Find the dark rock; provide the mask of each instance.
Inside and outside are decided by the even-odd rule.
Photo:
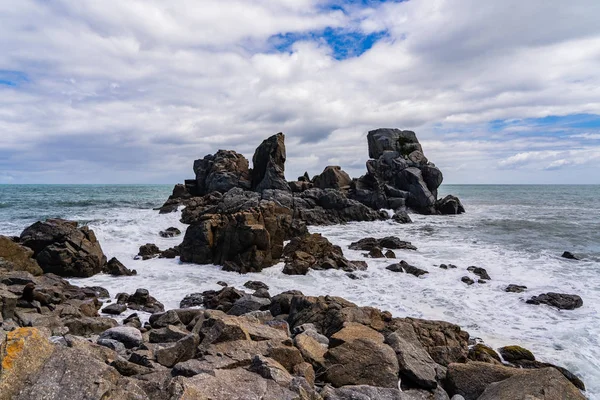
[[[348,261],[343,255],[341,248],[332,244],[324,237],[320,234],[312,234],[294,238],[285,247],[283,253],[286,262],[282,273],[293,275],[304,275],[311,269],[319,270],[332,269],[341,269],[347,272],[366,269],[366,264],[360,262]]]
[[[218,280],[217,285],[224,287],[226,287],[229,285],[225,282],[223,281],[219,281]]]
[[[117,302],[121,304],[126,304],[131,309],[139,311],[142,311],[154,314],[155,313],[164,311],[164,305],[156,300],[154,297],[150,296],[148,290],[140,288],[136,290],[136,291],[133,295],[121,294],[117,296]]]
[[[234,188],[250,189],[250,174],[248,161],[243,155],[230,150],[220,150],[213,155],[208,155],[201,159],[195,161],[193,167],[196,178],[196,183],[192,195],[201,196],[216,192],[224,193]]]
[[[286,152],[284,141],[285,137],[283,133],[279,133],[264,140],[256,150],[253,157],[252,182],[252,190],[260,192],[266,189],[274,189],[286,191],[290,190],[286,180],[284,172],[285,168]]]
[[[236,301],[227,313],[231,315],[235,315],[237,316],[246,314],[253,311],[264,310],[269,310],[272,301],[268,298],[264,298],[251,295],[245,295]]]
[[[411,131],[394,129],[381,128],[369,132],[367,137],[368,141],[369,157],[373,159],[377,159],[384,155],[385,150],[398,153],[398,155],[407,155],[416,150],[423,152],[416,136],[415,132]]]
[[[557,370],[566,378],[577,388],[583,391],[587,390],[582,380],[578,377],[565,368],[551,364],[528,359],[515,359],[510,363],[518,367],[526,369],[532,369],[553,368]]]
[[[254,290],[264,289],[269,290],[269,286],[266,284],[260,281],[247,281],[243,286],[249,289]]]
[[[143,260],[147,260],[159,256],[161,252],[159,248],[154,244],[149,243],[144,245],[140,246],[138,256],[142,258]]]
[[[161,252],[159,256],[159,258],[173,259],[178,256],[180,255],[179,246],[175,246],[175,247],[170,248]]]
[[[538,295],[540,296],[535,296],[525,302],[529,304],[533,304],[537,305],[542,304],[546,304],[564,310],[572,310],[583,306],[583,301],[580,296],[571,294],[563,294],[550,292],[548,293]]]
[[[386,258],[396,258],[396,254],[391,250],[387,250],[384,255],[385,255]]]
[[[411,223],[413,222],[409,215],[406,211],[402,210],[396,212],[395,213],[392,217],[392,221],[402,224]]]
[[[471,278],[467,276],[463,276],[461,279],[462,282],[467,284],[468,285],[473,285],[475,282]]]
[[[271,298],[271,302],[270,311],[272,315],[276,317],[283,314],[288,314],[290,313],[292,297],[297,296],[303,296],[302,292],[297,290],[292,290],[290,291],[283,292]]]
[[[150,368],[142,366],[136,364],[123,359],[118,358],[109,364],[109,365],[114,368],[123,376],[138,376],[148,374],[154,372],[154,370]]]
[[[402,260],[400,263],[392,264],[386,267],[386,269],[395,272],[402,272],[406,273],[411,274],[417,277],[428,273],[428,271],[423,270],[414,266],[408,264],[406,261]]]
[[[143,341],[141,332],[137,328],[131,327],[120,326],[111,328],[105,331],[100,334],[99,339],[110,339],[115,340],[124,344],[126,348],[132,348],[137,347],[141,345]]]
[[[390,237],[392,236],[380,239],[376,239],[371,237],[361,239],[357,242],[354,242],[350,244],[349,248],[353,250],[361,250],[370,251],[376,248],[380,247],[391,249],[397,249],[416,250],[417,248],[409,242],[403,241],[396,237]]]
[[[461,214],[465,212],[465,210],[462,204],[458,198],[451,195],[449,195],[444,198],[436,201],[436,209],[443,215],[450,215]]]
[[[201,306],[203,303],[203,297],[201,293],[191,293],[193,294],[186,295],[183,300],[181,300],[180,304],[180,308],[184,308],[197,307]]]
[[[472,266],[471,266],[467,268],[467,270],[478,276],[482,279],[489,280],[491,280],[491,278],[485,269],[483,268]]]
[[[53,273],[60,276],[88,277],[101,272],[107,261],[100,245],[93,231],[86,226],[78,228],[77,222],[58,219],[49,219],[44,222],[37,222],[27,228],[21,233],[20,240],[21,244],[33,250],[35,259],[45,273]]]
[[[159,234],[161,237],[166,238],[173,237],[177,236],[181,234],[181,232],[178,228],[174,227],[170,227],[161,232],[160,230]]]
[[[170,325],[176,326],[178,325],[182,325],[182,322],[179,317],[178,313],[174,310],[168,310],[167,312],[154,314],[149,318],[149,322],[152,328],[157,329],[161,328],[165,328]]]
[[[532,352],[520,346],[514,345],[510,346],[506,346],[499,349],[498,350],[503,359],[508,362],[513,362],[522,360],[535,361],[535,357]]]
[[[313,182],[314,186],[321,189],[337,189],[348,188],[352,181],[349,175],[345,172],[338,166],[327,166],[321,174],[314,177]]]
[[[104,272],[111,275],[116,276],[131,276],[137,274],[137,270],[131,270],[126,267],[117,259],[113,256],[108,262],[104,268]]]
[[[477,400],[486,389],[487,387],[496,382],[504,381],[514,375],[523,374],[523,371],[515,368],[473,361],[465,364],[454,363],[449,365],[448,368],[445,388],[451,396],[456,394],[461,395],[467,400]],[[505,398],[508,399],[511,397],[498,397],[497,399]]]
[[[123,321],[123,325],[126,326],[130,326],[139,329],[142,327],[141,321],[137,313],[133,313],[126,317]]]
[[[566,251],[562,254],[562,257],[567,259],[574,260],[579,260],[581,259],[573,254],[573,253]]]
[[[203,299],[203,305],[208,309],[214,309],[219,310],[224,312],[228,312],[236,301],[243,297],[245,293],[236,289],[232,287],[225,287],[218,291],[206,291],[202,293]]]
[[[524,292],[527,288],[528,287],[514,284],[510,284],[505,288],[505,292],[518,293]]]
[[[500,364],[501,362],[500,356],[497,354],[495,350],[480,343],[473,346],[469,351],[468,357],[470,360],[483,362],[496,364]]]
[[[181,329],[176,326],[172,325],[167,325],[164,327],[150,330],[149,337],[149,343],[173,343],[178,341],[186,337],[189,333],[185,329]]]
[[[156,359],[158,363],[166,367],[170,368],[177,364],[191,359],[195,356],[198,344],[199,344],[199,339],[198,335],[191,333],[176,342],[174,346],[160,349],[156,353]]]
[[[456,269],[457,267],[456,265],[450,264],[440,264],[439,268],[444,269]]]
[[[369,257],[370,258],[385,258],[385,256],[382,251],[381,248],[377,247],[376,247],[372,249],[371,249],[368,254],[365,255]]]
[[[426,389],[434,389],[437,387],[436,374],[436,364],[426,351],[418,340],[413,328],[409,324],[405,329],[389,334],[384,341],[395,351],[399,366],[400,375],[410,381],[418,387]]]
[[[105,307],[102,310],[103,313],[115,315],[119,315],[126,311],[127,310],[127,306],[123,304],[114,303]]]

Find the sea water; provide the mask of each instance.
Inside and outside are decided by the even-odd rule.
[[[0,235],[18,235],[27,226],[38,220],[57,217],[76,220],[93,228],[107,257],[116,257],[128,267],[138,271],[138,276],[114,277],[101,274],[87,279],[71,279],[76,285],[99,285],[108,289],[113,297],[119,292],[131,293],[137,288],[145,288],[168,308],[176,308],[185,295],[210,289],[218,289],[217,281],[224,281],[239,288],[248,280],[261,280],[269,285],[271,294],[296,288],[308,295],[338,295],[364,306],[372,306],[391,311],[395,317],[407,316],[453,322],[494,348],[506,345],[519,344],[533,351],[538,360],[554,363],[565,367],[581,377],[587,385],[589,398],[600,400],[600,186],[552,185],[442,185],[440,195],[451,193],[460,197],[468,213],[456,216],[426,216],[410,214],[415,223],[402,225],[387,221],[352,223],[344,225],[311,227],[310,231],[321,233],[334,243],[341,246],[347,259],[367,260],[369,268],[356,274],[362,279],[352,280],[342,271],[311,271],[307,276],[288,276],[281,273],[282,264],[248,275],[221,271],[219,266],[182,264],[176,259],[133,260],[141,244],[154,243],[163,249],[179,244],[183,237],[161,238],[157,232],[171,226],[186,230],[180,220],[180,212],[162,215],[152,209],[162,204],[172,189],[172,185],[0,185]],[[391,260],[366,259],[360,251],[348,250],[348,244],[367,236],[382,237],[393,235],[412,242],[418,251],[396,250],[397,261],[402,260],[430,272],[420,278],[386,270]],[[529,297],[550,291],[580,295],[585,303],[581,309],[561,311],[547,306],[535,306],[524,303]],[[468,286],[460,281],[462,276],[478,279],[465,269],[472,265],[485,268],[492,279],[487,283]],[[525,285],[529,288],[523,293],[505,293],[507,284]],[[582,257],[581,261],[566,260],[560,257],[565,249]],[[439,269],[441,263],[457,265],[457,269]]]

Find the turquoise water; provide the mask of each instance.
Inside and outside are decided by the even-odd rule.
[[[349,259],[364,259],[361,252],[347,249],[350,243],[366,236],[395,235],[412,242],[419,248],[416,252],[398,251],[396,256],[430,273],[420,278],[387,272],[385,260],[368,259],[369,270],[361,273],[362,280],[351,281],[340,271],[313,271],[305,276],[288,276],[281,273],[281,264],[255,274],[243,275],[221,271],[218,266],[183,265],[177,260],[156,259],[142,262],[133,259],[140,245],[153,242],[163,249],[178,244],[182,237],[164,239],[158,236],[158,231],[173,225],[185,231],[185,225],[179,222],[180,213],[161,215],[151,209],[161,205],[171,192],[171,185],[0,185],[0,235],[18,235],[28,224],[50,217],[73,219],[89,225],[94,229],[108,258],[115,256],[128,267],[137,269],[138,276],[115,278],[103,275],[72,281],[77,284],[105,286],[112,294],[144,287],[168,307],[174,308],[186,294],[217,288],[216,282],[222,280],[239,287],[249,279],[263,280],[271,287],[271,293],[297,288],[309,295],[337,294],[357,303],[389,310],[395,315],[444,320],[456,323],[494,347],[519,343],[532,350],[540,360],[563,365],[582,377],[587,385],[589,398],[600,400],[600,186],[556,185],[442,185],[439,196],[451,193],[460,197],[468,213],[457,216],[424,216],[411,214],[414,224],[400,225],[389,222],[350,223],[344,226],[311,227],[311,231],[322,233],[334,243],[340,245]],[[526,298],[549,291],[578,294],[583,298],[584,307],[571,311],[560,311],[544,306],[533,306],[525,303]],[[485,285],[466,286],[460,280],[470,264],[486,268],[492,279]],[[505,293],[504,288],[510,283],[526,285],[530,289],[522,294]],[[565,249],[582,257],[583,261],[570,261],[559,257]],[[441,262],[459,265],[457,270],[442,270],[437,267]]]

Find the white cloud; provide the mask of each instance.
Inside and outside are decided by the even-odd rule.
[[[69,0],[50,2],[25,0],[0,3],[0,70],[24,71],[31,80],[17,87],[0,86],[0,151],[11,164],[11,174],[21,181],[68,179],[72,171],[55,159],[76,163],[78,159],[97,166],[77,175],[79,181],[111,181],[110,166],[123,162],[124,180],[180,180],[191,174],[191,161],[222,148],[233,148],[249,156],[264,137],[282,130],[288,136],[288,178],[294,178],[310,167],[309,174],[319,173],[328,162],[337,161],[355,176],[363,173],[367,154],[365,132],[383,126],[415,129],[430,159],[447,170],[447,181],[469,181],[469,170],[486,168],[488,179],[504,179],[508,173],[518,182],[520,168],[546,168],[564,159],[563,151],[597,152],[597,147],[581,144],[598,133],[571,134],[570,140],[543,137],[535,128],[512,126],[501,132],[488,133],[486,123],[492,120],[534,118],[575,113],[600,113],[600,1],[584,0],[568,4],[554,0],[538,1],[415,0],[372,8],[350,7],[347,13],[319,8],[318,0],[253,1],[175,0],[166,3],[158,0],[117,1]],[[361,29],[366,33],[387,30],[389,34],[360,57],[337,61],[323,40],[295,42],[291,54],[274,52],[266,41],[270,36],[287,32],[300,33],[329,26]],[[599,159],[590,156],[589,161],[565,163],[562,168],[590,165]],[[40,172],[52,164],[52,177]],[[528,141],[517,133],[537,136]],[[47,147],[58,153],[48,155]]]

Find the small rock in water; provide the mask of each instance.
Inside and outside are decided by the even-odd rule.
[[[572,253],[568,251],[565,251],[562,255],[562,257],[567,259],[574,260],[580,260],[580,258],[576,256]]]
[[[467,270],[478,276],[482,279],[487,280],[491,280],[491,278],[485,269],[483,268],[472,266],[471,266],[467,268]]]
[[[393,272],[403,272],[411,274],[418,277],[420,276],[428,273],[428,271],[426,271],[411,265],[406,262],[406,261],[403,260],[399,263],[393,264],[386,267],[386,269],[387,269]]]
[[[224,287],[226,287],[229,285],[225,282],[223,281],[219,281],[218,280],[217,285]]]
[[[516,293],[520,293],[526,290],[528,288],[525,286],[513,284],[510,284],[506,287],[505,292]]]
[[[385,257],[381,249],[382,248],[376,247],[369,251],[370,252],[366,255],[370,258],[383,258]]]
[[[158,256],[161,252],[159,248],[154,244],[150,243],[147,243],[147,244],[140,246],[139,250],[138,257],[140,257],[144,260],[147,260]]]
[[[508,362],[513,362],[522,360],[535,361],[535,357],[532,352],[520,346],[516,345],[512,345],[510,346],[506,346],[499,349],[498,350],[503,359]]]
[[[385,253],[385,257],[388,258],[396,258],[396,254],[391,250],[387,250]]]
[[[359,276],[353,273],[348,273],[346,274],[350,279],[354,280],[358,280],[361,279]]]
[[[580,296],[576,295],[568,294],[563,294],[550,292],[548,293],[538,295],[540,296],[535,296],[525,302],[531,304],[539,305],[540,304],[545,304],[556,307],[559,309],[568,310],[572,310],[583,306],[583,302]]]
[[[410,223],[414,222],[412,220],[406,211],[398,211],[393,215],[392,220],[395,222],[402,224]]]
[[[467,276],[463,276],[460,280],[468,285],[473,285],[475,282],[471,278]]]
[[[111,258],[103,269],[103,272],[115,276],[131,276],[137,274],[137,270],[131,270],[127,268],[117,259],[115,257]]]
[[[178,228],[174,227],[170,227],[161,232],[160,230],[159,234],[161,237],[166,238],[173,237],[177,236],[181,234],[181,232]]]
[[[269,286],[266,284],[260,281],[247,281],[243,286],[249,289],[254,290],[264,289],[269,290]]]
[[[200,293],[193,293],[187,295],[181,300],[180,304],[180,308],[187,308],[201,306],[203,303],[203,295]]]

